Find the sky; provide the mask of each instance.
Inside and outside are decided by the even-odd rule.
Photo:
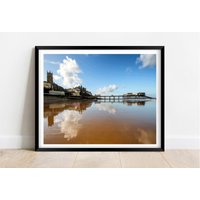
[[[93,96],[95,94],[108,95],[125,94],[130,92],[135,93],[140,92],[144,92],[148,95],[156,97],[156,54],[44,54],[44,80],[46,80],[47,71],[53,72],[54,82],[59,85],[65,88],[71,88],[80,85],[87,88],[87,90],[92,92]]]

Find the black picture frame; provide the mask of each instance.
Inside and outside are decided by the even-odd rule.
[[[164,53],[165,49],[164,46],[35,46],[35,151],[164,151],[165,149],[165,131],[164,116],[165,118],[164,109],[165,88],[164,84],[165,82],[164,78],[165,78],[164,72],[165,62]],[[39,70],[40,66],[39,53],[42,50],[156,50],[160,51],[160,116],[161,116],[159,121],[160,125],[160,146],[155,148],[123,148],[119,147],[115,148],[84,148],[86,147],[80,148],[46,148],[40,147],[39,140],[39,130],[40,132],[39,121],[41,120],[39,114]]]

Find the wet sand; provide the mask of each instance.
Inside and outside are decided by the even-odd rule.
[[[156,144],[156,123],[155,100],[146,102],[123,102],[119,103],[104,102],[82,101],[72,101],[50,104],[45,104],[44,109],[44,143],[47,144]]]

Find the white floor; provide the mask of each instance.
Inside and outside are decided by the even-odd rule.
[[[154,168],[200,168],[200,150],[168,150],[164,152],[37,152],[29,150],[0,150],[0,167],[13,168],[70,168],[74,167],[83,168],[83,167],[90,168]]]

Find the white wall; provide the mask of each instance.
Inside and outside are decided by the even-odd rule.
[[[0,72],[1,76],[0,81],[1,94],[0,107],[0,148],[34,148],[34,114],[35,110],[34,99],[35,92],[34,83],[34,46],[37,45],[125,45],[165,45],[165,85],[165,104],[166,112],[165,116],[166,128],[166,148],[196,148],[200,146],[199,124],[199,88],[200,84],[198,80],[199,78],[198,64],[200,40],[200,33],[0,33],[0,58],[1,63]]]

